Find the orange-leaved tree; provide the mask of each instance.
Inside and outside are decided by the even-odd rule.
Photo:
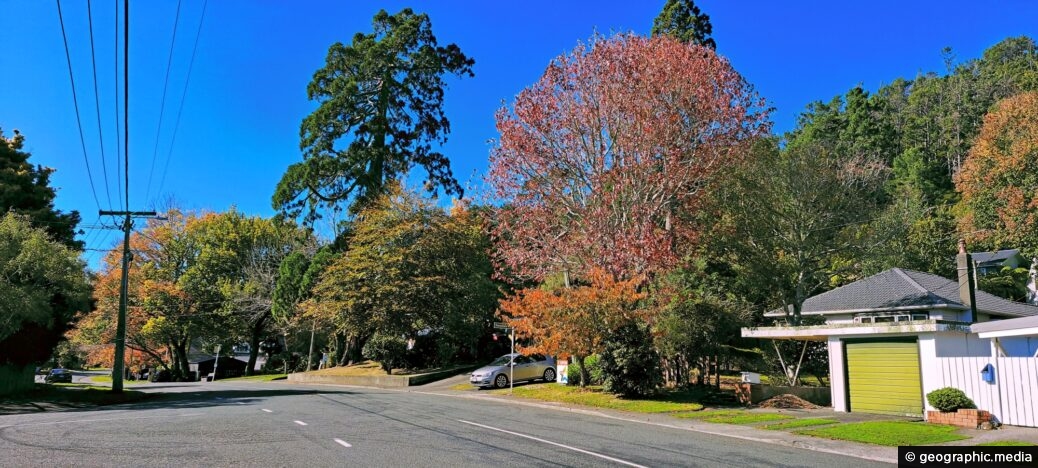
[[[644,279],[638,277],[628,280],[617,280],[614,276],[602,269],[594,269],[587,275],[585,284],[553,289],[524,288],[500,303],[506,322],[515,329],[516,339],[528,339],[533,344],[518,347],[521,352],[550,354],[548,355],[572,354],[579,365],[581,373],[581,387],[585,386],[589,379],[585,364],[585,357],[601,351],[607,337],[621,326],[632,321],[644,321],[648,319],[647,309],[639,307],[639,301],[646,296],[636,288]]]
[[[962,211],[960,227],[968,237],[995,247],[1018,248],[1028,255],[1038,255],[1038,91],[1013,96],[1002,101],[985,117],[981,131],[956,179],[956,188],[962,197],[959,207]]]

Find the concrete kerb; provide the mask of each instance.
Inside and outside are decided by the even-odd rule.
[[[366,388],[406,393],[412,393],[457,398],[463,398],[532,407],[576,413],[622,421],[694,432],[827,453],[842,455],[874,461],[896,464],[898,461],[897,448],[802,436],[783,431],[759,429],[747,426],[699,422],[692,420],[676,420],[668,416],[657,414],[645,414],[645,420],[630,417],[628,413],[605,410],[594,410],[570,406],[560,403],[545,403],[493,396],[421,391],[410,389],[401,389],[329,384],[307,384],[313,385]]]

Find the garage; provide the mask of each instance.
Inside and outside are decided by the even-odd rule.
[[[869,340],[845,340],[847,364],[846,370],[847,374],[849,407],[849,411],[884,414],[922,416],[923,406],[919,353],[916,337],[899,339]]]

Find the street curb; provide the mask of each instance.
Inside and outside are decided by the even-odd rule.
[[[449,394],[445,393],[417,391],[412,390],[407,393],[414,393],[500,402],[518,405],[576,413],[629,422],[689,431],[738,439],[846,456],[887,463],[898,464],[896,448],[891,456],[883,456],[871,455],[867,453],[888,448],[842,441],[838,442],[821,439],[817,440],[849,445],[859,450],[863,453],[850,453],[812,443],[813,439],[777,431],[775,435],[782,434],[795,438],[791,439],[777,438],[765,438],[757,436],[736,434],[729,432],[734,429],[744,431],[748,429],[759,431],[761,430],[745,426],[709,423],[709,427],[693,425],[685,426],[619,416],[588,409],[548,404],[490,396],[478,395]]]

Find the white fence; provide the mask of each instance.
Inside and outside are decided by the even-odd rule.
[[[1001,423],[1010,425],[1038,427],[1038,358],[1028,357],[957,357],[953,358],[936,358],[937,372],[929,373],[940,377],[941,381],[935,382],[924,382],[925,392],[944,387],[953,387],[961,390],[974,401],[979,409],[988,410]],[[994,367],[995,379],[990,383],[983,380],[981,371],[989,364]]]

